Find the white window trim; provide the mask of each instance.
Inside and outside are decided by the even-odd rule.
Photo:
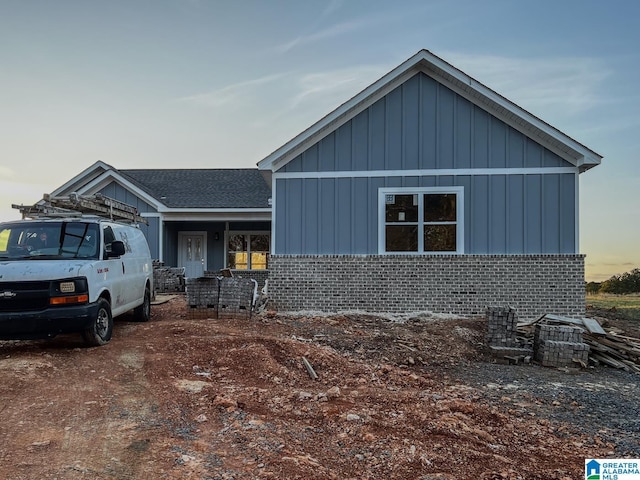
[[[273,238],[272,232],[268,230],[225,230],[224,243],[224,268],[230,268],[228,265],[228,257],[229,249],[228,247],[229,237],[233,235],[268,235],[270,244],[267,253],[271,254]],[[268,271],[268,269],[257,269],[249,268],[246,270],[237,270],[240,271]],[[249,257],[248,262],[251,263],[250,254],[251,252],[250,243],[248,247]]]
[[[384,187],[378,189],[378,254],[383,255],[445,255],[464,254],[464,187],[459,186],[455,187]],[[385,202],[386,196],[391,194],[401,195],[448,194],[456,194],[456,251],[448,252],[385,252],[386,236],[386,231]]]

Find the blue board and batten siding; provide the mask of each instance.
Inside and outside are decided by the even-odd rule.
[[[275,254],[378,254],[378,189],[386,187],[464,186],[464,254],[506,254],[577,253],[576,228],[577,169],[563,159],[426,75],[419,73],[312,146],[275,173]]]
[[[152,258],[156,259],[160,258],[160,220],[159,216],[147,216],[143,214],[157,214],[155,208],[116,182],[112,182],[100,190],[101,194],[136,207],[139,213],[147,219],[149,225],[139,224],[140,228],[144,233],[150,248]]]

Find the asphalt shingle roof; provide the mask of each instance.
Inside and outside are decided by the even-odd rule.
[[[118,171],[147,193],[155,198],[170,208],[269,208],[268,200],[271,196],[271,189],[258,169],[126,169]]]

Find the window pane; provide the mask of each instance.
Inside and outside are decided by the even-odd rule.
[[[263,270],[267,269],[268,254],[264,252],[257,253],[252,251],[251,256],[251,270]]]
[[[424,222],[456,221],[456,194],[424,194]]]
[[[415,225],[400,226],[396,225],[386,226],[386,246],[385,250],[388,252],[397,252],[410,251],[417,252],[418,248],[418,234],[417,236],[418,227]]]
[[[386,222],[418,222],[418,196],[413,194],[408,195],[387,195],[385,205],[385,210]]]
[[[247,251],[247,244],[245,235],[230,235],[228,243],[228,251]]]
[[[251,252],[269,252],[269,235],[265,234],[259,234],[257,235],[251,235]]]
[[[232,269],[243,270],[247,270],[248,268],[247,260],[248,258],[247,252],[228,252],[228,268]]]
[[[456,251],[456,225],[425,225],[424,230],[424,248],[426,252],[452,251]]]

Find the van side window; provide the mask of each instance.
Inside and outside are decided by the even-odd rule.
[[[115,242],[115,235],[111,227],[109,226],[105,226],[103,232],[104,230],[104,240],[105,250],[103,254],[104,259],[107,259],[107,251],[111,251],[111,245],[114,240]]]

